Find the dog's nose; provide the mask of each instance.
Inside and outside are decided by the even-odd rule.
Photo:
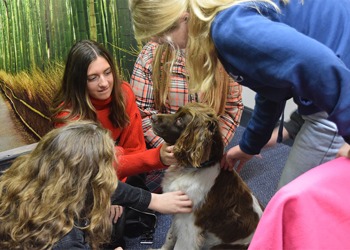
[[[151,117],[151,122],[153,123],[157,123],[158,119],[157,115],[155,114],[154,113]]]

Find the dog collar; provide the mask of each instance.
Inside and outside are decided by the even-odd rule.
[[[212,166],[217,162],[213,160],[209,160],[207,161],[206,161],[200,164],[199,168],[204,168]]]

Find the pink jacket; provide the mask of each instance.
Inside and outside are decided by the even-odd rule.
[[[260,250],[297,249],[350,249],[350,159],[344,158],[338,158],[321,165],[307,172],[285,186],[276,193],[268,204],[266,208],[250,245],[249,250],[262,249]]]

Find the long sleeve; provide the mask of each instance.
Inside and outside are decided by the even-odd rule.
[[[212,25],[211,34],[221,60],[227,71],[234,75],[239,75],[243,80],[241,84],[254,90],[266,99],[279,103],[292,97],[297,103],[302,114],[308,114],[324,110],[329,114],[329,119],[337,124],[339,132],[349,143],[350,137],[350,91],[350,71],[347,67],[332,50],[322,43],[327,41],[327,36],[320,42],[298,31],[294,28],[281,22],[280,18],[284,18],[284,12],[280,15],[270,6],[261,3],[261,14],[254,7],[249,7],[245,5],[234,6],[219,13]],[[271,126],[276,121],[273,119],[259,126],[260,131],[255,132],[259,134],[268,134]],[[253,145],[262,145],[266,138],[257,138],[249,142],[250,151],[257,151]],[[279,109],[272,109],[272,117],[278,116]],[[311,5],[313,1],[301,6],[299,12]],[[255,104],[257,109],[261,105],[267,105],[265,102]],[[252,134],[244,137],[254,138]],[[305,103],[312,103],[308,107]],[[345,7],[349,10],[349,4]],[[245,133],[251,133],[250,129]],[[264,107],[259,108],[266,111]]]
[[[111,198],[112,204],[131,207],[141,211],[143,211],[147,210],[149,205],[151,201],[151,193],[141,188],[132,186],[126,183],[119,181],[118,184],[117,188]]]
[[[153,92],[152,70],[152,66],[153,56],[155,52],[157,45],[156,43],[150,43],[149,42],[150,46],[146,46],[138,56],[136,60],[130,82],[133,90],[136,97],[136,102],[141,114],[142,120],[142,125],[144,136],[146,141],[150,147],[154,147],[158,146],[163,143],[163,139],[158,136],[154,134],[152,127],[150,118],[153,114],[157,114],[159,111],[155,108],[155,104]],[[173,112],[177,112],[174,109]]]
[[[152,170],[157,170],[166,168],[167,166],[162,163],[160,159],[160,152],[161,146],[147,150],[138,153],[134,153],[127,155],[122,155],[118,157],[119,163],[117,167],[117,175],[120,180],[125,180],[126,177],[142,173],[148,172]]]
[[[127,94],[127,111],[130,119],[130,123],[127,127],[122,129],[119,139],[117,149],[116,148],[119,163],[117,169],[117,174],[119,179],[123,179],[128,176],[148,172],[152,170],[165,168],[166,166],[160,161],[160,147],[154,149],[146,150],[146,146],[142,128],[142,123],[140,114],[135,101],[135,97],[129,85],[126,82],[124,89]]]
[[[153,92],[152,69],[152,65],[156,48],[157,48],[158,44],[154,42],[150,42],[146,44],[136,60],[130,82],[136,97],[136,102],[140,110],[142,118],[142,125],[145,139],[149,146],[154,147],[160,145],[164,140],[153,133],[150,117],[154,114],[160,113],[161,112],[155,108],[155,104]],[[161,111],[163,113],[174,113],[188,102],[200,101],[193,95],[189,94],[187,83],[185,65],[185,56],[179,56],[175,62],[173,68],[168,96],[165,106],[165,109]],[[232,138],[237,127],[239,125],[243,109],[243,106],[241,92],[241,86],[232,80],[229,85],[229,89],[225,106],[225,112],[220,117],[220,124],[225,146],[229,143]],[[222,75],[227,73],[222,68]]]
[[[263,148],[270,138],[273,130],[285,106],[285,102],[283,101],[277,102],[271,101],[256,93],[255,102],[256,104],[252,115],[245,130],[239,143],[239,145],[242,151],[248,154],[254,155],[260,153],[261,148]]]
[[[227,146],[232,139],[238,126],[239,126],[244,107],[242,100],[242,86],[230,78],[226,100],[225,106],[224,113],[219,116],[219,122],[223,139],[224,145]],[[220,68],[221,74],[227,74],[221,66]]]

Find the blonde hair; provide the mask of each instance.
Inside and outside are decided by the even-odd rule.
[[[84,231],[87,242],[94,248],[98,248],[101,243],[109,240],[111,229],[111,224],[109,219],[110,201],[111,194],[116,188],[117,178],[112,165],[115,160],[114,151],[114,144],[109,132],[94,122],[80,121],[71,123],[61,128],[53,130],[43,137],[34,150],[30,154],[17,158],[10,168],[0,177],[0,249],[43,249],[52,248],[54,244],[75,227],[79,228]]]
[[[215,76],[215,70],[219,62],[214,44],[211,38],[210,33],[211,24],[216,16],[219,12],[233,6],[246,2],[252,2],[252,7],[256,7],[253,3],[264,2],[269,4],[278,10],[278,8],[276,4],[269,0],[258,0],[254,1],[250,0],[188,0],[191,17],[189,21],[189,38],[186,49],[189,53],[188,55],[187,66],[191,76],[190,88],[196,91],[200,90],[204,92],[216,85]],[[288,0],[283,0],[286,4]]]
[[[131,16],[133,21],[133,25],[134,33],[136,40],[140,43],[148,41],[154,37],[162,37],[167,31],[171,29],[176,22],[181,16],[188,8],[188,0],[129,0],[129,8],[131,12]]]
[[[156,49],[152,66],[153,93],[155,102],[155,107],[160,110],[164,109],[168,94],[172,71],[172,68],[175,62],[183,53],[172,43],[171,38],[166,35],[173,30],[176,26],[179,19],[184,12],[188,11],[189,4],[189,0],[129,0],[129,6],[133,22],[134,33],[136,40],[140,43],[146,42],[155,38],[165,37],[165,42],[160,44]],[[200,93],[201,102],[207,103],[210,106],[219,114],[225,113],[224,112],[229,84],[231,80],[219,62],[216,62],[213,78],[214,84],[213,84]],[[191,73],[189,79],[187,76],[187,81],[190,93],[196,92],[201,89],[191,87],[192,77]],[[224,98],[216,98],[220,96]]]

